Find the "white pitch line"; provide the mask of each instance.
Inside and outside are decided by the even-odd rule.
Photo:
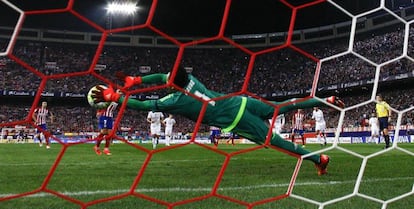
[[[138,189],[134,191],[142,193],[170,192],[206,192],[211,191],[212,188],[183,188],[178,187],[174,188],[165,188],[143,189]],[[101,190],[89,191],[67,192],[59,192],[62,194],[68,196],[83,196],[105,194],[119,194],[124,193],[129,191],[129,189],[123,189],[121,190]],[[290,186],[287,182],[282,184],[274,184],[258,185],[239,187],[219,187],[218,190],[223,191],[244,190],[266,188],[277,188]],[[296,183],[295,186],[304,186],[325,185],[353,184],[356,181],[349,180],[347,181],[340,181],[318,182],[310,182]],[[377,182],[390,181],[409,180],[414,179],[414,177],[401,177],[399,178],[388,178],[370,179],[362,181],[365,183],[373,183]],[[51,194],[42,192],[31,195],[25,197],[28,198],[34,198],[54,196]],[[0,198],[16,195],[17,194],[0,194]]]
[[[93,162],[83,162],[85,163],[79,162],[74,162],[70,163],[62,162],[64,163],[59,163],[59,165],[99,165],[106,164],[104,165],[113,164],[119,164],[119,162],[111,161],[107,161],[101,162],[95,161]],[[53,164],[51,163],[0,163],[0,166],[34,166],[32,165],[39,166],[50,166]],[[162,163],[181,162],[192,162],[197,161],[195,162],[207,161],[211,161],[211,159],[193,159],[189,160],[151,160],[150,164],[151,163]],[[132,164],[136,164],[135,162]],[[142,164],[144,162],[143,160]]]

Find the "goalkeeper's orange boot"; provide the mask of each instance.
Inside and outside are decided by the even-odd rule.
[[[329,161],[329,156],[325,155],[326,154],[321,154],[320,157],[320,162],[319,164],[315,164],[315,166],[317,169],[318,175],[320,176],[326,174],[327,174],[327,168]]]
[[[112,155],[109,149],[108,148],[104,148],[104,150],[103,151],[105,155]]]
[[[97,146],[95,146],[93,147],[95,152],[97,155],[101,155],[102,154],[100,150]]]
[[[335,96],[331,96],[326,99],[327,102],[332,104],[341,108],[344,108],[345,106],[344,102],[337,97]]]

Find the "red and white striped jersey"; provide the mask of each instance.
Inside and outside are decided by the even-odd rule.
[[[36,125],[46,124],[47,117],[49,113],[48,109],[47,108],[39,107],[34,110],[34,114],[36,114]]]
[[[107,108],[103,109],[98,109],[97,111],[97,115],[99,116],[112,117],[114,116],[114,112],[118,105],[119,104],[115,102],[111,102],[109,106]]]
[[[295,112],[292,119],[293,125],[292,123],[292,128],[294,129],[303,130],[304,126],[303,121],[304,123],[305,115],[303,112]]]

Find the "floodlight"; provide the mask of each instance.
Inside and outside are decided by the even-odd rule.
[[[131,15],[135,13],[137,9],[136,3],[128,2],[123,3],[117,2],[112,2],[107,5],[106,9],[109,14],[120,14]]]

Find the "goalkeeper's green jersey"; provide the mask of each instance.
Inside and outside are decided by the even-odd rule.
[[[191,75],[188,75],[189,83],[184,87],[185,93],[178,91],[157,100],[150,100],[142,101],[131,99],[127,100],[127,106],[133,109],[159,111],[167,113],[181,115],[194,121],[198,120],[200,114],[204,112],[202,119],[202,123],[207,125],[214,126],[221,128],[223,132],[232,131],[258,144],[264,143],[269,131],[269,127],[265,124],[264,120],[272,118],[275,110],[275,105],[286,103],[277,108],[280,114],[294,109],[312,107],[322,103],[314,98],[304,102],[295,103],[291,99],[289,103],[283,102],[279,103],[275,102],[271,102],[266,103],[257,99],[241,96],[230,96],[207,89],[201,82]],[[310,152],[283,139],[276,134],[271,137],[270,144],[281,148],[293,153],[301,155],[309,154]],[[142,83],[154,83],[167,82],[168,78],[168,74],[154,74],[142,77]],[[313,155],[306,158],[311,160],[316,163],[319,163],[319,155]],[[121,97],[118,102],[123,102],[125,98]],[[202,111],[204,106],[207,109]]]
[[[282,104],[287,102],[270,102],[266,103],[257,99],[243,96],[230,96],[207,89],[197,78],[189,74],[188,77],[189,81],[185,88],[185,93],[179,91],[170,94],[158,100],[152,100],[142,101],[131,99],[128,100],[128,107],[135,109],[159,111],[167,113],[182,115],[196,122],[205,103],[206,105],[206,110],[203,116],[202,123],[207,125],[219,127],[225,132],[230,131],[236,126],[247,109],[249,113],[263,120],[272,118],[275,110],[274,105]],[[295,103],[288,105],[283,105],[278,109],[279,114],[287,112],[294,109],[311,107],[316,106],[322,103],[314,99],[303,102]],[[154,84],[168,81],[168,74],[154,74],[142,77],[143,83]],[[124,98],[122,96],[119,102],[123,102]],[[288,101],[292,103],[292,99]]]
[[[178,91],[170,94],[160,99],[150,101],[153,103],[152,107],[154,111],[160,111],[184,116],[196,122],[205,103],[206,105],[206,109],[201,123],[222,128],[228,128],[234,121],[240,109],[243,97],[239,96],[224,98],[225,95],[208,89],[197,79],[191,75],[189,75],[189,81],[185,88],[186,93]],[[218,97],[224,97],[217,100],[211,100]],[[193,94],[191,96],[186,94]]]

